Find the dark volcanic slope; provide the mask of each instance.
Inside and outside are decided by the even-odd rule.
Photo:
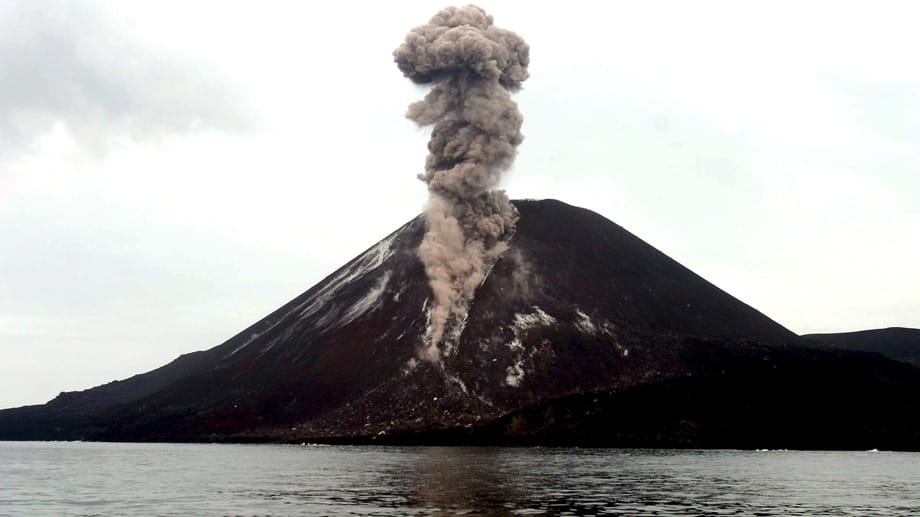
[[[700,394],[731,392],[741,380],[763,379],[758,394],[783,393],[773,370],[794,366],[801,372],[820,372],[827,360],[847,372],[865,356],[822,351],[803,354],[769,352],[794,348],[798,336],[717,288],[615,224],[590,211],[548,200],[515,202],[522,215],[510,249],[501,256],[477,292],[467,319],[449,330],[444,359],[437,364],[414,360],[426,334],[430,289],[415,252],[424,232],[422,219],[413,220],[298,297],[219,346],[184,356],[158,370],[86,391],[63,394],[45,405],[0,411],[0,438],[108,439],[113,440],[291,440],[395,438],[406,441],[458,429],[482,429],[477,439],[492,436],[498,442],[521,434],[493,432],[517,411],[534,411],[554,401],[608,400],[612,409],[626,397],[637,407],[636,393],[653,393],[653,407],[672,408],[654,414],[668,425],[682,418],[681,404],[662,402],[660,389],[686,380],[709,411],[720,404]],[[895,364],[878,357],[871,368],[856,369],[844,384],[858,388],[886,378],[888,390],[910,389],[920,372],[893,369]],[[812,400],[819,405],[837,389],[842,376],[833,377]],[[722,426],[691,443],[717,445],[728,428]],[[898,424],[896,434],[903,442],[916,428]],[[569,423],[576,437],[589,435],[584,426]],[[775,400],[758,404],[770,412],[783,405]],[[558,437],[558,429],[531,436]],[[807,389],[810,375],[803,375],[799,389]],[[650,436],[665,436],[651,425]],[[888,397],[890,406],[901,399]]]
[[[539,302],[557,310],[578,310],[590,316],[652,330],[692,335],[727,338],[745,338],[777,343],[797,341],[795,334],[716,287],[619,226],[593,212],[553,200],[517,202],[521,217],[513,249],[496,267],[492,280],[502,289],[509,279],[523,278],[524,292],[519,300],[527,304]],[[486,286],[485,290],[491,297],[497,294]]]
[[[895,360],[911,363],[920,367],[920,329],[894,327],[890,328],[841,333],[817,334],[802,335],[805,340],[836,349],[871,352],[876,352]]]

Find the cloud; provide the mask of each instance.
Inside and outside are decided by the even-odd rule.
[[[213,66],[194,58],[173,56],[146,46],[130,36],[130,20],[116,20],[87,2],[44,1],[40,2],[11,0],[0,5],[0,150],[6,157],[29,149],[61,122],[82,147],[102,154],[115,138],[126,137],[137,141],[156,140],[170,135],[210,129],[235,132],[245,131],[253,126],[253,118],[247,111],[240,97]]]

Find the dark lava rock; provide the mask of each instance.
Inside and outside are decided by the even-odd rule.
[[[450,351],[438,365],[414,360],[426,331],[430,289],[415,251],[426,228],[417,217],[298,297],[214,349],[185,355],[154,371],[80,392],[63,393],[48,404],[0,411],[0,439],[46,439],[210,441],[315,441],[363,443],[460,443],[740,447],[875,447],[920,448],[920,369],[872,354],[804,348],[800,337],[716,287],[615,224],[594,213],[553,200],[514,202],[522,215],[509,250],[500,257],[477,292],[465,324],[449,333]]]

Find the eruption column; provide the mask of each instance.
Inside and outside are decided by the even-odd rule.
[[[419,178],[427,183],[431,195],[425,211],[427,231],[417,253],[425,267],[433,293],[431,325],[421,357],[437,363],[442,355],[442,346],[447,330],[464,322],[475,290],[484,279],[490,265],[507,247],[507,240],[517,220],[517,213],[504,191],[494,189],[502,172],[509,168],[523,137],[521,133],[522,117],[509,93],[518,90],[528,75],[529,47],[518,34],[492,26],[493,18],[480,8],[471,5],[461,8],[449,7],[436,14],[428,24],[417,27],[408,34],[404,43],[394,51],[395,61],[405,76],[417,83],[434,85],[424,99],[410,105],[406,116],[422,126],[433,125],[425,171]]]

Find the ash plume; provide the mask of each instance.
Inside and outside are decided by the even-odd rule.
[[[425,211],[427,231],[417,253],[425,267],[433,293],[433,302],[430,311],[431,323],[421,357],[437,363],[444,352],[442,345],[450,331],[460,332],[475,290],[485,278],[496,257],[504,251],[518,216],[504,191],[495,189],[502,172],[509,168],[523,137],[521,133],[522,117],[509,93],[518,90],[528,75],[529,47],[518,34],[493,26],[493,18],[476,5],[449,7],[436,14],[428,24],[417,27],[408,34],[404,43],[394,51],[395,62],[404,75],[416,83],[434,85],[424,99],[410,105],[406,116],[421,126],[433,125],[425,171],[419,178],[427,184],[431,195]]]

